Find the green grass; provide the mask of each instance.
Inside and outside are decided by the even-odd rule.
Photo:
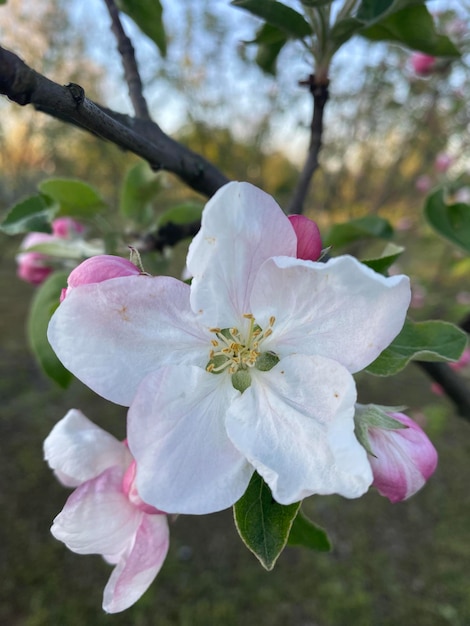
[[[272,572],[266,573],[242,544],[235,531],[230,511],[203,517],[181,517],[172,525],[170,554],[157,580],[139,603],[123,614],[108,617],[101,610],[101,595],[111,568],[99,557],[74,555],[50,535],[49,526],[67,498],[67,491],[58,484],[42,459],[42,442],[55,422],[71,407],[81,408],[89,417],[122,438],[124,431],[124,410],[103,401],[77,382],[65,393],[51,385],[37,369],[24,343],[22,330],[32,289],[13,278],[13,262],[3,260],[0,270],[1,337],[0,384],[2,407],[0,422],[1,453],[0,458],[0,623],[10,626],[212,626],[394,626],[398,624],[420,626],[467,626],[470,622],[469,564],[470,560],[470,423],[455,416],[447,402],[429,396],[429,382],[412,366],[401,375],[387,380],[360,377],[361,400],[406,405],[417,411],[427,404],[427,425],[441,457],[437,473],[417,496],[405,503],[393,505],[373,492],[359,500],[348,501],[338,497],[314,498],[305,503],[306,512],[328,529],[335,545],[330,554],[319,554],[299,549],[286,549]]]

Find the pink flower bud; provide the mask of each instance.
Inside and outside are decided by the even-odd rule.
[[[87,259],[74,269],[68,277],[68,288],[63,290],[60,300],[62,302],[71,289],[78,287],[82,285],[102,282],[113,278],[136,275],[141,273],[139,269],[130,261],[121,257],[110,255],[99,255]]]
[[[420,76],[426,76],[432,73],[436,61],[436,57],[419,52],[414,52],[411,56],[411,64],[415,73]]]
[[[38,233],[34,232],[28,234],[24,239],[20,247],[20,253],[16,256],[17,266],[17,274],[20,279],[35,285],[39,285],[52,273],[53,269],[49,264],[50,258],[46,255],[40,252],[34,251],[28,251],[28,249],[37,245],[45,243],[52,243],[56,241],[55,236],[45,233]]]
[[[449,365],[454,371],[458,371],[466,367],[470,364],[470,348],[466,348],[459,359],[455,362],[449,363]]]
[[[52,221],[52,225],[53,235],[62,238],[69,238],[76,234],[80,234],[84,232],[85,228],[82,224],[69,217],[61,217],[63,218],[58,218]]]
[[[425,433],[412,419],[401,413],[389,413],[391,417],[404,424],[408,428],[392,429],[370,427],[368,431],[370,449],[375,456],[369,456],[374,478],[373,484],[381,494],[394,503],[407,499],[419,490],[434,472],[437,465],[437,452]]]
[[[440,173],[446,173],[450,166],[452,165],[453,161],[452,157],[445,153],[439,153],[436,157],[434,165],[436,170]]]
[[[430,176],[426,175],[422,175],[417,178],[416,181],[415,185],[417,190],[422,193],[426,193],[432,188],[433,184],[433,182]]]
[[[305,260],[309,260],[316,261],[320,256],[322,248],[321,236],[318,227],[315,222],[304,216],[300,215],[292,215],[288,217],[297,237],[297,258]]]

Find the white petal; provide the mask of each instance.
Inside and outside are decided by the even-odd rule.
[[[61,513],[55,518],[51,531],[55,538],[65,543],[70,550],[79,554],[100,554],[108,556],[113,561],[113,555],[119,555],[130,548],[133,543],[135,534],[140,524],[144,514],[131,504],[121,489],[123,475],[123,471],[119,468],[114,467],[105,471],[98,477],[86,482],[75,490],[68,499]]]
[[[54,427],[44,443],[44,456],[50,467],[55,471],[61,482],[67,486],[76,486],[99,475],[106,469],[113,466],[118,466],[125,470],[132,460],[131,456],[126,446],[110,434],[93,423],[77,409],[71,409]]]
[[[136,534],[135,542],[130,553],[123,556],[113,572],[104,591],[103,602],[103,609],[109,613],[115,613],[125,610],[137,601],[148,588],[160,570],[168,551],[169,541],[169,534],[166,516],[162,515],[144,515],[140,526]]]
[[[234,443],[270,486],[275,500],[283,504],[293,503],[313,494],[339,494],[349,498],[358,497],[367,490],[373,478],[365,451],[354,436],[354,404],[356,396],[354,380],[347,370],[334,361],[320,357],[291,356],[283,359],[269,372],[257,372],[251,386],[230,406],[227,416],[227,432]]]
[[[175,279],[164,277],[128,276],[74,288],[65,299],[52,317],[48,332],[49,341],[60,360],[79,379],[100,395],[118,404],[129,405],[138,386],[146,374],[167,363],[196,363],[204,366],[207,360],[208,338],[197,326],[189,306],[189,286]]]
[[[187,259],[187,267],[193,278],[191,289],[191,307],[210,326],[225,328],[237,326],[241,315],[251,312],[249,308],[249,298],[254,278],[263,261],[275,255],[296,256],[297,240],[294,230],[286,216],[271,196],[250,184],[232,182],[221,188],[206,205],[203,213],[201,230],[191,244]]]
[[[403,325],[410,299],[409,279],[405,276],[384,277],[349,256],[333,258],[325,264],[280,257],[268,260],[261,269],[254,284],[251,301],[253,314],[258,324],[265,329],[271,316],[276,318],[272,335],[263,345],[264,349],[272,349],[280,355],[294,354],[321,355],[336,360],[353,373],[361,370],[372,362],[387,347],[400,331]]]
[[[213,375],[198,367],[164,367],[147,377],[139,388],[128,414],[128,440],[130,449],[137,463],[137,489],[142,499],[162,511],[174,513],[204,514],[224,509],[232,505],[243,493],[247,486],[253,471],[227,437],[224,424],[224,417],[228,406],[240,393],[233,388],[227,374]]]

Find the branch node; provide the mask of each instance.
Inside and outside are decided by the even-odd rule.
[[[76,105],[77,109],[82,105],[85,99],[85,92],[84,88],[79,85],[75,83],[69,83],[65,86],[70,93]]]

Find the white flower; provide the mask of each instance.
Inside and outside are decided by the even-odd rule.
[[[135,465],[127,446],[88,420],[80,411],[72,409],[58,422],[44,442],[45,458],[62,483],[70,487],[77,487],[68,499],[61,513],[55,518],[51,531],[54,537],[65,543],[70,550],[79,554],[100,554],[115,567],[104,591],[103,610],[112,613],[123,611],[137,601],[147,589],[161,568],[168,550],[169,536],[166,515],[141,501],[134,484]]]
[[[143,499],[161,510],[180,513],[207,513],[229,507],[244,493],[254,469],[265,479],[278,503],[289,504],[310,495],[337,493],[350,498],[362,495],[372,482],[372,472],[365,451],[354,436],[355,383],[351,374],[369,365],[401,330],[410,298],[409,280],[404,276],[382,277],[347,255],[321,263],[296,258],[297,238],[291,223],[271,197],[247,183],[228,183],[206,204],[200,231],[191,245],[187,260],[188,270],[193,277],[192,287],[169,277],[129,276],[74,288],[57,310],[50,324],[49,341],[65,366],[99,394],[116,403],[130,406],[128,421],[128,444],[138,464],[137,487]]]

